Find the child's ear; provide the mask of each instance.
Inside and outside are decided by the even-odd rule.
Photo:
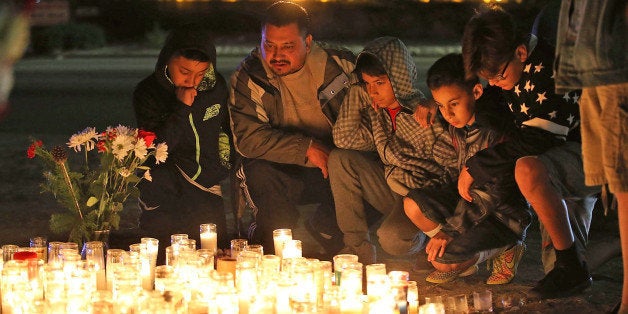
[[[520,60],[522,63],[526,61],[528,56],[527,46],[524,44],[522,44],[517,47],[515,52],[516,58]]]
[[[475,84],[472,90],[473,95],[475,100],[479,99],[483,93],[483,87],[481,83],[476,83],[478,84]]]

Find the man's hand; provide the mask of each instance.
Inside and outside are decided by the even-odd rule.
[[[434,123],[437,112],[437,106],[432,100],[423,104],[419,105],[414,113],[415,120],[419,123],[421,127],[425,128],[432,125]]]
[[[461,197],[469,202],[473,201],[471,195],[470,197],[469,191],[471,186],[474,181],[473,177],[469,174],[468,169],[465,165],[461,171],[458,180],[458,190]]]
[[[440,230],[435,236],[430,239],[426,246],[427,260],[430,262],[434,261],[438,257],[442,257],[445,251],[447,245],[453,238]]]
[[[324,178],[328,178],[328,172],[327,165],[329,154],[331,151],[331,149],[321,143],[316,141],[317,140],[312,140],[312,141],[306,152],[306,156],[309,162],[321,169]]]
[[[191,87],[176,87],[176,95],[179,100],[188,106],[192,106],[192,105],[197,94],[197,90],[195,88]]]

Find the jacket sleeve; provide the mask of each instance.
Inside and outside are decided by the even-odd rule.
[[[264,105],[274,106],[276,100],[272,94],[266,92],[258,85],[253,82],[245,71],[241,69],[234,73],[231,79],[231,91],[229,107],[234,144],[238,152],[243,156],[249,158],[262,159],[278,163],[291,164],[306,166],[306,152],[313,138],[303,134],[273,127],[270,122],[270,118]]]
[[[538,155],[552,148],[562,144],[564,141],[557,138],[554,134],[538,128],[530,127],[523,127],[516,134],[512,134],[510,140],[485,149],[478,152],[472,157],[467,160],[466,165],[470,174],[474,179],[474,184],[479,185],[494,181],[505,175],[513,175],[516,160],[525,156],[529,156]]]
[[[170,150],[173,150],[177,145],[181,136],[181,130],[179,126],[188,124],[188,117],[191,112],[190,107],[177,100],[176,96],[166,93],[162,90],[157,89],[153,90],[141,84],[134,90],[133,102],[138,128],[156,133],[156,142],[166,142]],[[163,107],[164,102],[162,96],[174,102],[175,111],[171,112]]]
[[[371,119],[368,113],[370,109],[370,101],[368,96],[362,87],[356,84],[351,86],[346,97],[344,99],[342,104],[336,121],[333,128],[333,135],[334,143],[338,148],[366,151],[376,151],[371,126]]]

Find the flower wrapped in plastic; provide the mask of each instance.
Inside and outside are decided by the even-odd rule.
[[[92,240],[97,231],[119,229],[120,213],[127,198],[140,196],[137,185],[142,179],[151,180],[150,169],[145,163],[149,162],[158,164],[165,162],[168,156],[168,148],[166,143],[153,143],[156,137],[154,133],[120,125],[116,127],[109,127],[103,132],[97,132],[95,128],[88,128],[70,137],[67,147],[57,145],[48,151],[40,140],[33,140],[27,151],[27,158],[39,157],[44,163],[44,181],[41,186],[43,191],[51,193],[65,211],[51,215],[50,224],[51,231],[58,233],[69,233],[69,241],[80,243]],[[68,151],[76,154],[69,155]]]

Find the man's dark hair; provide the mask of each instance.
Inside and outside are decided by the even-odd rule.
[[[465,68],[467,75],[481,75],[487,77],[491,77],[497,75],[504,64],[513,58],[517,46],[525,42],[525,36],[520,33],[512,16],[498,6],[487,6],[471,18],[465,27],[462,39],[462,52]]]
[[[262,29],[268,24],[279,27],[288,25],[294,23],[296,23],[300,31],[303,36],[308,35],[310,30],[310,18],[307,10],[298,4],[287,1],[277,1],[269,6],[266,10],[264,16],[262,17],[261,24]]]
[[[471,91],[476,84],[479,83],[478,77],[474,75],[468,78],[465,75],[465,70],[462,55],[458,53],[451,53],[440,58],[430,67],[427,73],[427,85],[430,90],[435,90],[444,86],[458,85],[468,91]]]
[[[356,63],[355,70],[360,78],[362,73],[372,76],[376,76],[387,75],[387,73],[385,69],[378,58],[371,54],[367,53],[363,53],[358,56]]]
[[[187,59],[202,62],[210,62],[210,57],[204,52],[200,50],[196,49],[182,49],[177,51],[174,55],[181,56]]]

